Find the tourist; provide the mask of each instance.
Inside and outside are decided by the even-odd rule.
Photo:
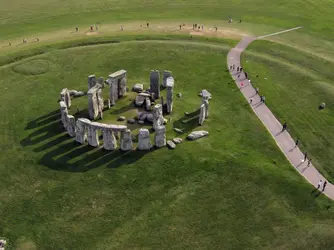
[[[123,26],[121,26],[121,31],[123,31]]]
[[[322,180],[319,180],[317,188],[318,190],[321,186],[322,182]]]
[[[179,29],[181,30],[182,26],[183,25],[179,25]]]
[[[93,29],[93,26],[90,26],[90,30],[92,33]]]
[[[235,64],[233,64],[233,72],[235,69]]]
[[[39,40],[38,36],[36,39],[36,42],[40,41]]]
[[[239,23],[243,22],[241,21],[243,20],[239,20]]]
[[[287,123],[285,122],[282,126],[282,132],[286,130],[287,128]]]
[[[147,21],[147,28],[149,28],[149,23]]]
[[[250,103],[251,105],[253,100],[251,99],[250,99]]]
[[[76,32],[78,32],[78,27],[76,27]]]
[[[215,28],[216,32],[218,29],[217,25]]]
[[[304,163],[306,161],[308,153],[306,151],[304,154]]]
[[[232,65],[230,65],[230,70],[232,70]]]
[[[242,66],[241,68],[240,66],[240,72],[244,71],[243,70]]]
[[[9,46],[11,46],[11,42],[9,42]]]
[[[237,68],[237,72],[239,72],[239,65]]]
[[[259,88],[256,88],[255,92],[256,90],[256,95],[259,94]]]
[[[264,105],[265,102],[265,96],[262,96],[262,101]]]
[[[309,159],[308,162],[307,167],[309,167],[311,163],[312,159]]]
[[[204,30],[204,25],[202,25],[202,30]]]
[[[245,78],[248,79],[248,73],[246,72],[244,72]]]
[[[299,143],[299,142],[298,138],[295,142],[295,147],[297,147]]]
[[[327,181],[325,179],[323,186],[322,191],[323,193],[327,185]]]

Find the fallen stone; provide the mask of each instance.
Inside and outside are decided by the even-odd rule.
[[[139,120],[137,123],[142,125],[143,123],[144,125],[144,121],[143,120]]]
[[[163,123],[165,126],[168,122],[168,121],[165,117]]]
[[[205,136],[209,135],[209,132],[203,130],[201,131],[194,131],[187,136],[187,139],[190,140],[195,140]]]
[[[182,130],[178,128],[174,128],[174,131],[181,134],[183,133],[183,130]]]
[[[175,138],[172,140],[175,144],[179,144],[182,143],[183,139],[182,141],[182,138]]]
[[[118,119],[118,121],[125,121],[126,119],[127,118],[123,116],[119,116]]]
[[[86,93],[82,91],[78,91],[72,96],[76,97],[80,97],[85,95]]]
[[[177,97],[182,98],[182,93],[178,93],[177,96]]]
[[[149,111],[151,110],[151,102],[149,98],[146,98],[145,103],[145,108],[148,112]]]
[[[175,149],[176,147],[176,146],[173,141],[169,140],[168,139],[167,144],[170,149]]]
[[[152,124],[154,119],[153,114],[150,113],[146,115],[148,116],[146,117],[147,121],[151,122]]]
[[[139,112],[138,115],[138,120],[144,121],[147,117],[147,113],[145,112]]]
[[[130,124],[135,124],[136,123],[135,119],[129,119],[126,121]]]
[[[138,106],[142,106],[144,103],[147,97],[148,99],[150,96],[150,94],[145,93],[141,93],[137,95],[135,101],[135,105]]]
[[[188,112],[184,112],[184,113],[187,117],[190,113]]]
[[[133,90],[134,91],[139,93],[143,92],[143,84],[140,84],[138,83],[134,85]]]

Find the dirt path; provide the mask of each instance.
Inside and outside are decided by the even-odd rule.
[[[250,104],[254,112],[265,126],[274,139],[281,150],[296,170],[316,188],[320,179],[324,183],[325,179],[312,164],[308,165],[308,161],[304,161],[304,155],[299,148],[295,146],[295,142],[287,131],[282,131],[282,126],[267,106],[260,102],[260,96],[257,94],[250,81],[246,79],[244,73],[239,74],[236,69],[234,70],[229,70],[232,76],[240,90],[249,103],[252,98],[252,104]],[[229,52],[227,57],[228,65],[237,65],[234,67],[240,66],[241,64],[240,60],[242,52],[246,49],[248,45],[257,38],[245,37]],[[323,193],[331,199],[334,199],[334,186],[328,182],[325,190]],[[313,194],[316,196],[320,194],[320,191],[314,190]]]

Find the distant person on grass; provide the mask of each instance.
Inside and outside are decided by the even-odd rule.
[[[287,123],[285,122],[282,126],[282,132],[286,130],[287,128]]]
[[[79,29],[78,28],[78,27],[75,28],[76,30],[77,33]]]
[[[149,23],[147,21],[147,28],[149,28]]]
[[[256,90],[256,95],[259,94],[259,88],[256,88],[255,92]]]
[[[304,163],[306,161],[308,154],[306,151],[304,154]]]
[[[311,163],[312,159],[309,159],[308,162],[307,167],[309,167]]]
[[[297,147],[299,143],[299,142],[298,138],[295,142],[295,147]]]

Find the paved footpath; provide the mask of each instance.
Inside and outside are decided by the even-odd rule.
[[[229,70],[232,76],[240,90],[249,103],[252,98],[252,104],[250,104],[254,112],[262,122],[275,140],[281,150],[292,165],[303,177],[315,187],[317,187],[319,180],[325,181],[325,179],[311,163],[308,167],[308,161],[304,162],[304,155],[297,146],[295,148],[295,142],[287,131],[282,132],[282,126],[267,106],[260,102],[260,98],[257,94],[251,83],[245,78],[244,73],[239,74],[236,67],[241,65],[240,60],[241,55],[248,45],[257,38],[245,37],[236,45],[237,46],[229,51],[227,59],[229,67],[234,64],[235,66],[235,70]],[[334,200],[334,185],[328,182],[325,190],[323,193],[330,198]]]

